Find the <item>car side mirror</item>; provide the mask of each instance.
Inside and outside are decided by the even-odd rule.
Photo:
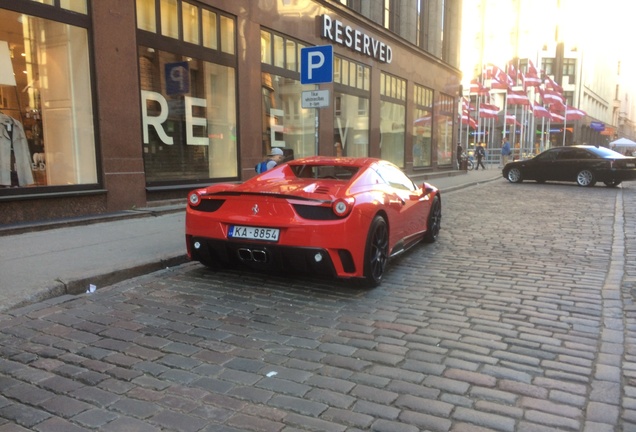
[[[434,191],[434,188],[430,185],[427,183],[423,183],[422,188],[425,193],[428,194]]]

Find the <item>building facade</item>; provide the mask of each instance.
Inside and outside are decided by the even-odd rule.
[[[546,126],[544,120],[520,116],[521,110],[508,109],[507,115],[516,115],[516,120],[532,133],[516,139],[531,153],[551,146],[577,144],[609,145],[611,141],[619,137],[633,138],[635,115],[633,99],[634,92],[633,61],[626,62],[632,55],[619,41],[627,39],[621,37],[629,28],[628,17],[622,18],[624,6],[620,1],[609,0],[600,8],[582,7],[580,2],[575,0],[547,0],[538,8],[536,2],[529,0],[480,0],[476,2],[464,2],[463,22],[462,63],[465,92],[471,79],[480,76],[483,65],[494,64],[507,71],[513,66],[518,72],[527,73],[529,61],[538,68],[541,82],[548,78],[561,86],[565,105],[584,111],[585,115],[570,121],[553,120]],[[492,153],[497,153],[503,127],[489,141]],[[612,32],[596,31],[600,23],[612,22]],[[533,102],[542,104],[543,99],[538,92],[527,92]],[[515,90],[525,90],[520,79]],[[497,123],[503,126],[503,111]],[[499,106],[503,107],[503,101],[498,99]]]
[[[459,52],[460,0],[349,1],[287,0],[0,0],[0,171],[0,225],[21,223],[129,210],[171,200],[184,199],[189,189],[222,181],[238,182],[255,175],[254,167],[275,146],[294,158],[313,155],[371,156],[391,160],[411,175],[451,168],[460,83]],[[302,53],[316,46],[333,47],[333,73],[331,83],[301,84]],[[304,95],[314,90],[327,90],[330,101],[326,106],[307,109]]]

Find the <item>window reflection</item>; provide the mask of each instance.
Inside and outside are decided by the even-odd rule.
[[[142,114],[145,167],[147,182],[154,183],[168,181],[200,180],[214,178],[236,177],[238,173],[237,163],[235,73],[232,68],[146,47],[139,47],[139,63],[142,91]]]
[[[15,75],[14,82],[2,82],[0,88],[0,187],[33,186],[59,186],[97,183],[97,175],[91,78],[89,62],[88,33],[86,29],[4,10],[0,10],[0,41],[10,41],[0,45],[0,61],[7,64],[15,71],[25,71]]]

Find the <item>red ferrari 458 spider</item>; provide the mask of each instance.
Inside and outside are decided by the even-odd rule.
[[[310,157],[290,161],[239,184],[217,184],[190,192],[186,213],[186,240],[188,257],[212,268],[218,269],[243,264],[255,269],[309,272],[341,278],[360,280],[367,286],[377,286],[381,281],[389,259],[407,250],[421,241],[434,242],[439,235],[442,215],[440,191],[428,183],[418,186],[397,167],[388,161],[371,158]]]

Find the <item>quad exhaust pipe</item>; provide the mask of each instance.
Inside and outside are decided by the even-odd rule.
[[[245,261],[251,261],[259,263],[267,263],[269,258],[267,251],[261,249],[239,248],[238,251],[238,256],[240,260]]]

